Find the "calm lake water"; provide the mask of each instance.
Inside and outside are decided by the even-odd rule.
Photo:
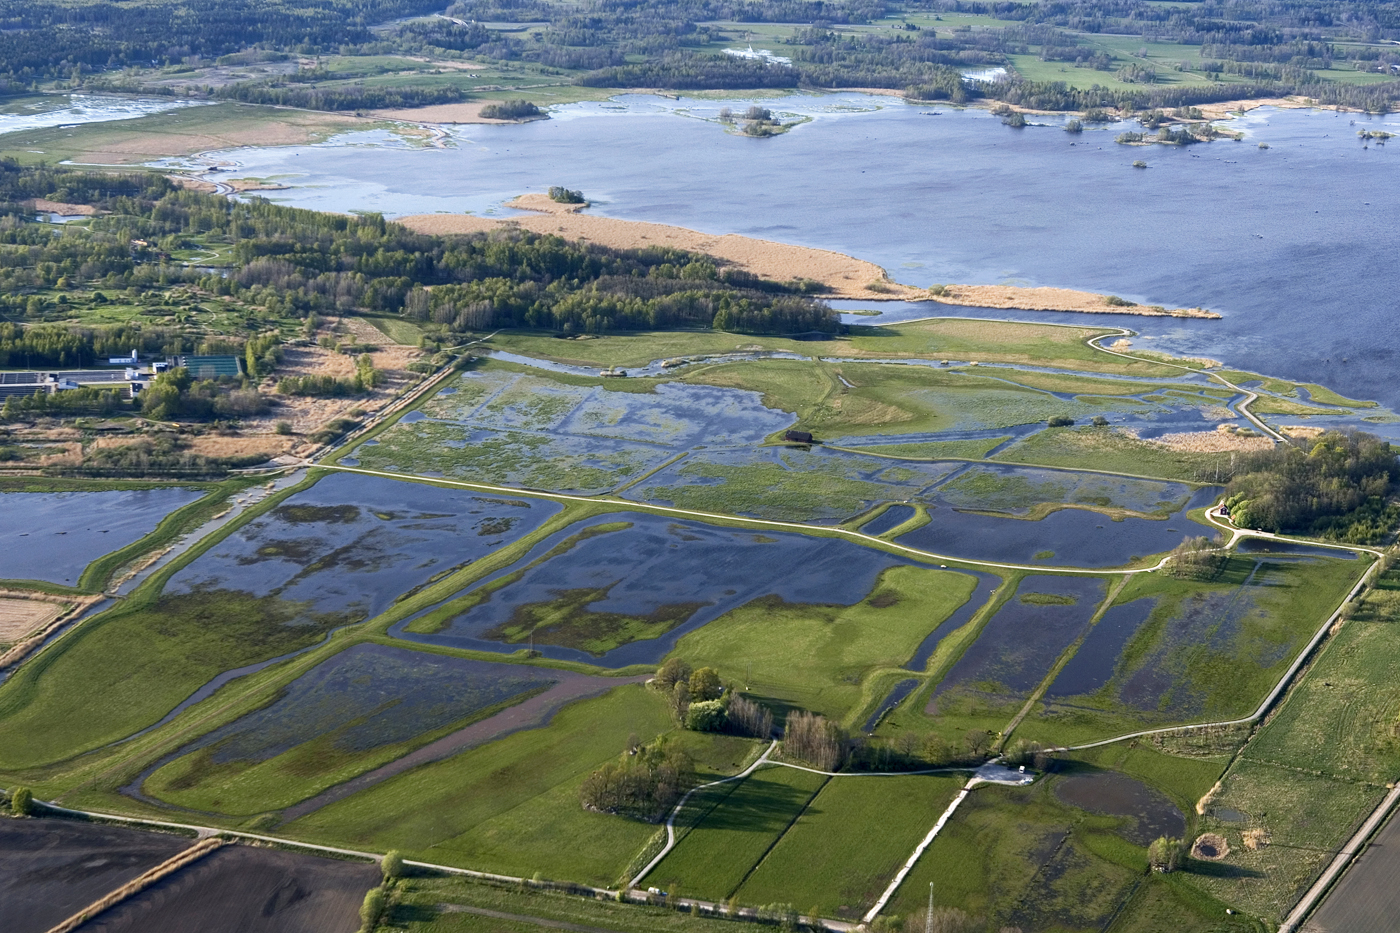
[[[1328,385],[1346,394],[1400,405],[1400,382],[1391,378],[1400,342],[1391,320],[1397,308],[1392,266],[1400,251],[1398,145],[1362,147],[1357,128],[1396,129],[1400,118],[1264,108],[1228,124],[1247,138],[1186,147],[1123,147],[1112,138],[1135,123],[1068,135],[1054,116],[1019,131],[1003,126],[987,111],[908,105],[891,98],[841,94],[777,99],[769,106],[814,119],[782,136],[761,141],[728,134],[711,119],[726,102],[631,96],[563,108],[550,120],[515,126],[464,126],[451,130],[448,148],[414,148],[385,132],[348,134],[322,145],[229,151],[218,158],[239,162],[241,175],[278,177],[294,186],[275,199],[304,207],[406,214],[441,210],[508,213],[498,205],[519,193],[561,183],[585,191],[599,214],[763,237],[842,251],[879,263],[900,281],[1054,285],[1113,293],[1142,303],[1208,307],[1226,315],[1221,322],[1114,316],[1145,335],[1139,346],[1211,356],[1235,365]],[[1069,323],[1087,316],[1046,314],[1043,319]],[[1134,159],[1146,159],[1149,170],[1131,168]]]

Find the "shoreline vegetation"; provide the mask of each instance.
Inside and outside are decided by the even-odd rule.
[[[1091,313],[1219,319],[1220,314],[1200,308],[1178,309],[1135,304],[1113,296],[1065,288],[998,285],[937,285],[924,289],[893,282],[879,265],[838,252],[731,234],[713,235],[677,226],[584,214],[586,204],[558,203],[543,193],[527,193],[505,203],[504,207],[533,213],[496,219],[466,214],[421,214],[397,218],[396,222],[419,234],[442,235],[483,233],[513,226],[535,233],[558,235],[566,240],[583,241],[615,249],[673,248],[709,255],[766,280],[814,282],[824,297],[873,301],[927,301],[950,305],[1024,311]]]

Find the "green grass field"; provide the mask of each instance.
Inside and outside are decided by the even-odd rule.
[[[1222,455],[1186,452],[1139,440],[1121,432],[1102,428],[1081,427],[1049,429],[1037,432],[1003,450],[992,458],[999,462],[1071,467],[1083,467],[1091,463],[1093,469],[1138,476],[1148,476],[1197,482],[1209,481],[1212,469],[1223,460]],[[1223,461],[1228,467],[1228,455]]]
[[[524,731],[405,773],[288,824],[283,831],[299,838],[336,840],[348,846],[403,850],[409,857],[528,877],[539,871],[545,876],[603,885],[612,884],[656,831],[656,826],[582,809],[578,789],[587,775],[622,752],[633,733],[644,742],[673,728],[664,698],[637,685],[619,687],[600,699],[579,702],[560,711],[547,727]]]
[[[738,890],[756,866],[796,820],[829,779],[821,775],[786,767],[764,767],[745,779],[719,801],[678,844],[646,879],[646,884],[661,887],[673,895],[691,895],[713,900],[725,900]]]
[[[886,570],[868,598],[850,607],[787,604],[776,599],[759,601],[740,608],[683,637],[673,653],[698,666],[711,666],[755,696],[782,706],[798,706],[838,719],[847,719],[871,702],[866,683],[871,673],[903,666],[929,632],[969,598],[977,581],[968,575],[914,567],[897,567]]]
[[[909,854],[941,815],[966,780],[966,775],[847,776],[829,781],[747,879],[736,895],[740,902],[750,904],[789,902],[821,915],[857,920],[877,899]]]

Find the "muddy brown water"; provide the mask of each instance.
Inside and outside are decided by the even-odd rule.
[[[371,863],[334,860],[285,851],[234,845],[219,850],[160,881],[144,891],[79,927],[79,933],[328,933],[354,933],[359,927],[358,910],[366,892],[379,882],[379,868]]]
[[[191,845],[194,839],[73,820],[51,819],[0,819],[0,929],[7,933],[43,933],[111,891],[128,882]]]
[[[1063,803],[1098,814],[1131,817],[1135,822],[1121,831],[1124,837],[1139,845],[1147,845],[1160,836],[1180,838],[1186,829],[1185,817],[1172,801],[1159,791],[1127,775],[1108,771],[1097,771],[1070,775],[1058,782],[1054,789],[1055,797]]]

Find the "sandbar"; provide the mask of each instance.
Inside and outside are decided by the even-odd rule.
[[[1109,305],[1107,295],[1049,287],[1030,288],[1000,285],[945,285],[942,295],[892,281],[881,266],[842,253],[732,234],[716,235],[670,225],[620,219],[581,213],[585,205],[558,204],[541,193],[530,193],[509,202],[504,206],[533,213],[501,219],[462,214],[441,213],[405,216],[396,221],[418,233],[441,235],[482,233],[513,226],[541,234],[555,234],[567,240],[586,241],[617,249],[640,249],[658,245],[704,254],[765,279],[782,282],[804,279],[821,283],[824,297],[873,301],[935,301],[947,304],[1013,310],[1214,318],[1220,315],[1201,309],[1172,309],[1139,305]]]
[[[529,122],[546,118],[542,115],[520,119],[498,119],[483,117],[480,112],[486,105],[503,103],[502,101],[478,100],[467,102],[432,105],[414,108],[379,109],[367,112],[377,118],[397,121],[430,124],[507,124]]]

